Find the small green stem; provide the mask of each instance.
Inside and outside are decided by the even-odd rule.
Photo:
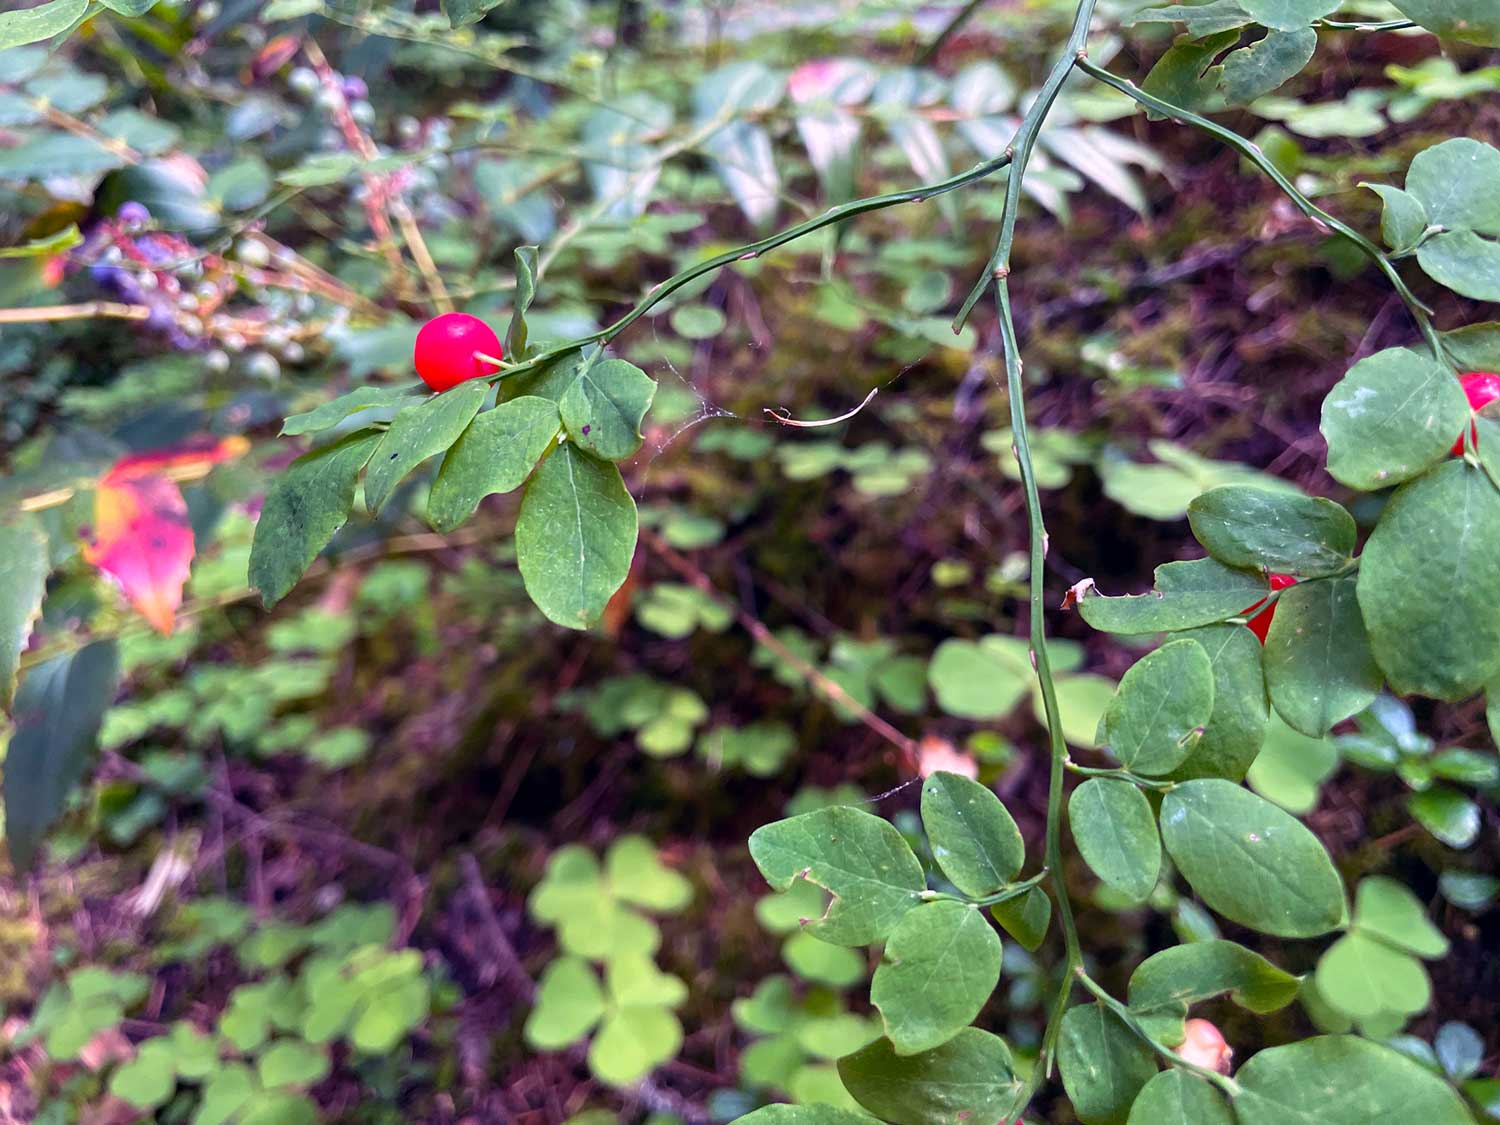
[[[1211,134],[1240,152],[1272,180],[1303,213],[1354,243],[1384,274],[1402,301],[1440,362],[1447,362],[1440,335],[1432,323],[1428,310],[1410,289],[1387,255],[1357,230],[1320,208],[1298,189],[1270,160],[1259,146],[1215,122],[1160,98],[1084,59],[1079,59],[1076,66],[1095,79],[1127,95],[1144,107],[1164,116],[1176,119]]]
[[[951,895],[942,892],[930,891],[924,893],[924,898],[953,900],[977,907],[992,906],[1017,898],[1027,893],[1046,879],[1049,873],[1044,867],[1039,873],[1021,882],[1009,884],[1003,889],[990,895],[977,898]]]
[[[1042,85],[1009,146],[1014,159],[1007,181],[1000,235],[985,271],[966,298],[953,324],[954,332],[958,331],[993,279],[1002,279],[1009,273],[1011,252],[1020,205],[1022,187],[1031,155],[1042,127],[1073,68],[1086,57],[1087,40],[1097,0],[1080,0],[1066,45]]]
[[[1148,1033],[1130,1010],[1084,972],[1079,969],[1077,976],[1079,982],[1119,1019],[1131,1031],[1167,1062],[1217,1086],[1231,1098],[1237,1097],[1242,1088],[1231,1078],[1214,1070],[1190,1062],[1159,1042]]]
[[[1408,19],[1400,19],[1385,21],[1344,21],[1324,18],[1316,21],[1319,26],[1335,30],[1350,30],[1360,32],[1382,32],[1414,29],[1419,26],[1416,22]]]
[[[1169,792],[1177,783],[1144,777],[1122,768],[1097,768],[1080,765],[1069,758],[1065,763],[1066,769],[1070,772],[1093,778],[1101,778],[1125,781],[1144,788]]]

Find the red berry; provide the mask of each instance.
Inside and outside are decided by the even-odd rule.
[[[493,373],[494,365],[476,357],[476,353],[495,359],[503,358],[501,342],[493,330],[482,320],[464,313],[446,313],[431,319],[418,331],[414,351],[414,361],[417,372],[426,384],[436,392],[445,391],[462,382]]]
[[[1268,609],[1247,621],[1247,626],[1258,638],[1264,646],[1276,608],[1274,604]],[[1279,592],[1297,584],[1297,579],[1293,576],[1281,574],[1269,574],[1270,589],[1274,592]],[[1245,614],[1254,614],[1270,599],[1262,599],[1241,612]]]
[[[1483,372],[1470,372],[1460,376],[1460,383],[1464,390],[1471,408],[1476,413],[1483,410],[1490,404],[1500,399],[1500,375]],[[1453,447],[1452,452],[1456,457],[1462,455],[1464,442],[1461,435]],[[1477,426],[1471,422],[1470,427],[1472,443],[1477,449],[1478,437]]]

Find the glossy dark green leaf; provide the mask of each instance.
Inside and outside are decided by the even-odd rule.
[[[1209,907],[1225,917],[1263,933],[1286,937],[1314,937],[1339,927],[1345,915],[1344,887],[1322,843],[1294,817],[1240,786],[1221,779],[1199,779],[1183,783],[1166,795],[1159,814],[1164,845],[1186,880]]]
[[[8,709],[13,696],[19,659],[27,644],[35,621],[40,611],[50,565],[46,539],[40,527],[27,516],[13,524],[0,524],[0,708]]]
[[[506,359],[513,363],[527,359],[528,335],[526,315],[535,296],[538,253],[537,246],[522,246],[515,249],[516,279],[512,312],[504,342],[504,354]]]
[[[1500,494],[1484,473],[1456,459],[1400,489],[1388,505],[1364,549],[1358,583],[1358,599],[1376,659],[1395,692],[1458,701],[1480,692],[1500,671]]]
[[[1023,1085],[1013,1072],[1010,1052],[1004,1041],[989,1032],[967,1027],[939,1048],[912,1056],[897,1056],[889,1040],[882,1039],[838,1061],[838,1072],[846,1088],[867,1110],[893,1125],[931,1125],[935,1122],[996,1122],[1017,1115]]]
[[[1128,1125],[1235,1125],[1234,1116],[1223,1099],[1207,1081],[1181,1070],[1174,1069],[1157,1074],[1142,1090],[1129,1114]]]
[[[1211,559],[1166,564],[1156,569],[1154,592],[1136,596],[1112,597],[1087,594],[1077,601],[1078,612],[1091,627],[1105,632],[1121,634],[1140,634],[1182,630],[1217,623],[1242,614],[1247,607],[1264,598],[1269,588],[1263,576],[1249,571],[1231,569]]]
[[[1221,777],[1233,781],[1242,781],[1265,741],[1269,712],[1262,662],[1262,647],[1253,633],[1241,624],[1209,626],[1181,633],[1182,638],[1198,641],[1209,657],[1214,673],[1214,707],[1205,731],[1181,766],[1169,775],[1174,781],[1199,777]]]
[[[1206,728],[1214,706],[1214,673],[1206,651],[1194,640],[1179,640],[1168,643],[1140,660],[1126,673],[1101,723],[1099,741],[1126,767],[1147,777],[1169,773],[1183,763],[1193,749],[1200,730]]]
[[[886,1035],[898,1055],[912,1055],[941,1046],[973,1021],[999,982],[1003,944],[980,908],[942,899],[918,907],[902,916],[887,938],[882,962],[873,975],[870,1000],[882,1014]]]
[[[1105,883],[1133,902],[1143,902],[1155,887],[1160,876],[1161,845],[1154,815],[1147,799],[1137,786],[1122,780],[1093,778],[1076,788],[1069,799],[1069,823],[1080,853],[1092,871]]]
[[[642,445],[641,424],[655,394],[657,384],[637,367],[623,360],[610,359],[584,365],[557,403],[572,442],[601,459],[617,461],[632,457]]]
[[[1326,499],[1279,493],[1244,485],[1227,485],[1203,493],[1189,504],[1189,518],[1193,533],[1214,559],[1232,567],[1311,577],[1335,573],[1346,566],[1355,549],[1357,532],[1353,517],[1341,506]]]
[[[1328,395],[1323,404],[1321,430],[1329,445],[1328,468],[1331,475],[1352,488],[1367,490],[1386,488],[1417,476],[1447,457],[1456,437],[1461,434],[1470,414],[1466,398],[1452,372],[1424,355],[1405,349],[1389,349],[1358,362]]]
[[[963,893],[974,898],[992,894],[1016,877],[1024,860],[1024,844],[1017,825],[992,790],[965,777],[938,770],[923,783],[920,809],[934,859],[950,881]]]
[[[447,532],[467,521],[487,495],[512,491],[524,482],[559,432],[562,423],[555,403],[536,396],[523,396],[506,401],[475,418],[448,450],[428,498],[428,518],[436,530]]]
[[[1144,960],[1130,976],[1128,995],[1130,1007],[1150,1032],[1162,1041],[1174,1046],[1182,1041],[1182,1024],[1191,1006],[1229,992],[1236,1003],[1260,1015],[1282,1009],[1298,997],[1300,979],[1278,968],[1260,955],[1236,943],[1220,939],[1186,943],[1160,952]]]
[[[5,837],[12,865],[20,871],[32,867],[46,832],[64,808],[70,792],[83,775],[92,752],[103,715],[113,701],[120,673],[116,643],[107,639],[46,660],[29,670],[16,694],[13,717],[14,727],[4,761]]]
[[[991,906],[990,913],[1006,932],[1028,951],[1035,952],[1044,940],[1049,927],[1052,910],[1052,903],[1046,892],[1034,885],[1024,893]]]
[[[1432,1071],[1393,1049],[1351,1036],[1325,1036],[1259,1052],[1242,1067],[1236,1077],[1242,1091],[1233,1101],[1240,1125],[1365,1125],[1399,1116],[1401,1120],[1426,1125],[1472,1125],[1472,1119],[1458,1095]]]
[[[926,884],[921,865],[897,829],[881,818],[847,806],[835,806],[765,825],[752,834],[749,845],[752,858],[773,888],[784,891],[801,878],[826,889],[833,897],[824,916],[808,923],[807,928],[823,940],[843,945],[863,945],[883,939],[906,913],[917,906]]]
[[[568,628],[582,629],[593,625],[628,575],[638,533],[637,511],[616,466],[590,456],[564,441],[538,467],[528,482],[516,524],[515,539],[518,564],[529,596],[549,619]]]
[[[1407,809],[1433,836],[1452,848],[1465,849],[1473,845],[1477,839],[1481,828],[1481,813],[1477,803],[1457,790],[1446,786],[1438,785],[1407,797]]]
[[[1125,1125],[1136,1097],[1158,1071],[1153,1051],[1101,1004],[1087,1004],[1068,1009],[1062,1020],[1057,1059],[1061,1077],[1074,1111],[1082,1125]]]
[[[410,385],[393,385],[371,386],[366,384],[312,410],[287,417],[281,429],[282,436],[296,436],[331,429],[350,417],[365,410],[415,404],[414,387]]]
[[[254,536],[248,569],[249,583],[260,591],[267,609],[286,595],[346,521],[353,506],[357,477],[381,439],[380,433],[357,433],[339,442],[311,452],[293,462],[276,479],[264,503]]]
[[[473,420],[490,389],[486,381],[476,378],[403,410],[395,416],[371,458],[365,480],[365,501],[372,513],[378,513],[400,482],[427,459],[449,449]]]
[[[1384,682],[1372,652],[1356,594],[1356,575],[1305,582],[1282,592],[1263,650],[1266,681],[1273,705],[1289,726],[1310,737],[1322,738],[1338,723],[1363,711],[1376,698]]]

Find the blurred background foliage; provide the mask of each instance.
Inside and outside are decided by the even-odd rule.
[[[679,268],[856,196],[942,179],[1004,149],[1071,4],[541,2],[372,3],[206,0],[96,16],[64,41],[0,51],[1,501],[37,512],[57,567],[26,667],[115,644],[119,678],[77,662],[69,705],[103,710],[99,752],[81,761],[36,875],[0,880],[0,1119],[63,1121],[724,1121],[773,1098],[849,1104],[830,1062],[876,1038],[864,957],[797,932],[822,905],[764,892],[743,842],[765,820],[839,801],[877,799],[922,853],[911,777],[939,768],[993,783],[1035,846],[1045,801],[1045,752],[1024,637],[1025,523],[992,318],[949,331],[964,285],[983,266],[1001,201],[992,181],[882,213],[704,279],[657,308],[617,348],[660,382],[642,454],[624,468],[644,525],[632,575],[594,634],[563,633],[530,607],[513,566],[513,501],[496,497],[459,533],[435,536],[422,520],[429,474],[416,473],[376,518],[354,518],[307,580],[270,616],[251,603],[245,568],[258,501],[293,447],[273,440],[281,418],[359,386],[408,383],[415,327],[444,300],[503,324],[517,244],[541,246],[534,341],[591,332]],[[1317,406],[1351,358],[1405,342],[1400,311],[1372,269],[1203,137],[1140,117],[1102,87],[1070,86],[1042,137],[1016,249],[1015,290],[1057,589],[1089,576],[1111,593],[1146,589],[1154,564],[1191,555],[1186,502],[1214,484],[1256,480],[1349,499],[1324,472]],[[1249,776],[1260,793],[1310,819],[1349,879],[1390,874],[1430,905],[1451,956],[1361,1024],[1450,1076],[1499,1117],[1494,1009],[1496,755],[1482,711],[1386,699],[1324,741],[1276,728]],[[1436,139],[1500,135],[1500,56],[1415,35],[1328,32],[1314,68],[1227,115],[1310,195],[1365,231],[1379,226],[1380,199],[1357,185],[1389,178]],[[101,475],[124,458],[210,448],[172,478],[191,522],[191,577],[170,607],[105,580],[94,548]],[[1143,907],[1116,901],[1080,868],[1081,924],[1098,973],[1125,972],[1164,936],[1213,937],[1217,923],[1165,881]],[[1115,682],[1139,651],[1057,612],[1057,666],[1070,743],[1086,753]],[[1038,1037],[1048,964],[1011,945],[1002,989],[981,1018],[1026,1054]],[[1171,24],[1136,23],[1130,2],[1108,4],[1091,57],[1142,76],[1171,45]],[[1350,1018],[1317,1000],[1264,1022],[1213,1009],[1241,1053]],[[1444,324],[1465,320],[1462,300],[1418,281]],[[1296,973],[1314,969],[1310,952],[1257,939]],[[1371,19],[1394,14],[1375,0],[1345,10]]]

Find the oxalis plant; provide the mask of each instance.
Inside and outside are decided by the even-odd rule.
[[[427,513],[437,531],[460,527],[489,495],[523,489],[514,547],[527,592],[549,620],[577,630],[593,626],[627,577],[638,534],[637,511],[617,465],[636,456],[657,384],[640,368],[610,354],[610,345],[653,309],[700,278],[874,211],[927,201],[1004,175],[1000,236],[954,327],[992,292],[1001,330],[1012,430],[1030,528],[1030,647],[1051,744],[1045,846],[1030,864],[1017,825],[993,791],[956,774],[936,772],[921,783],[921,816],[934,864],[929,871],[894,825],[861,807],[833,806],[764,826],[750,838],[751,855],[774,890],[812,883],[827,899],[803,931],[835,946],[884,946],[870,989],[885,1036],[838,1062],[845,1088],[875,1118],[905,1123],[1018,1120],[1055,1077],[1079,1121],[1355,1125],[1399,1114],[1431,1125],[1472,1120],[1462,1096],[1430,1069],[1378,1041],[1408,1012],[1411,983],[1447,946],[1413,895],[1391,880],[1365,879],[1351,895],[1323,845],[1299,820],[1241,785],[1275,712],[1288,727],[1315,739],[1370,707],[1384,691],[1458,703],[1500,683],[1500,424],[1483,412],[1499,394],[1500,323],[1440,329],[1404,278],[1410,268],[1475,301],[1500,300],[1500,150],[1460,137],[1420,152],[1401,184],[1370,184],[1385,203],[1379,244],[1309,200],[1260,148],[1203,115],[1271,92],[1309,63],[1322,26],[1381,34],[1419,26],[1444,38],[1500,46],[1500,8],[1491,0],[1396,0],[1406,19],[1364,24],[1329,19],[1339,0],[1221,0],[1145,11],[1136,18],[1185,25],[1186,32],[1139,85],[1089,60],[1095,0],[1081,0],[1066,42],[1005,150],[956,177],[854,201],[678,272],[599,332],[540,348],[530,341],[526,317],[546,264],[530,246],[517,252],[514,311],[503,338],[477,318],[446,311],[421,329],[413,362],[425,386],[368,386],[285,421],[282,434],[314,443],[278,476],[259,515],[248,573],[269,607],[288,594],[348,519],[361,481],[364,506],[377,514],[414,469],[440,456]],[[1270,178],[1302,213],[1370,258],[1410,316],[1411,343],[1356,362],[1323,404],[1331,476],[1384,502],[1361,551],[1353,515],[1334,502],[1240,484],[1212,489],[1192,502],[1189,522],[1208,557],[1159,567],[1153,591],[1115,596],[1079,582],[1064,603],[1098,631],[1162,641],[1127,672],[1101,722],[1099,741],[1117,764],[1093,767],[1069,757],[1046,635],[1047,533],[1028,436],[1022,362],[1011,305],[1011,254],[1026,174],[1043,127],[1066,84],[1081,77],[1134,100],[1145,113],[1209,133]],[[1300,978],[1232,940],[1205,940],[1157,951],[1135,967],[1122,998],[1089,974],[1064,876],[1068,835],[1085,865],[1125,901],[1145,901],[1170,867],[1224,921],[1288,941],[1331,940],[1314,974]],[[1003,934],[1030,951],[1048,946],[1055,990],[1035,1061],[1023,1067],[1003,1039],[972,1025],[1000,982]],[[1300,998],[1352,1030],[1265,1049],[1232,1071],[1216,1032],[1191,1018],[1194,1005],[1226,995],[1252,1013],[1272,1013]],[[82,730],[99,716],[63,712],[72,677],[114,675],[86,651],[61,673],[42,663],[21,681],[21,702]],[[25,524],[3,525],[6,581],[36,591],[13,602],[39,605],[50,560]],[[766,1106],[745,1119],[836,1125],[868,1116],[825,1106]],[[35,770],[32,728],[23,727],[11,742],[6,783]],[[29,609],[6,639],[7,682],[32,621]],[[67,3],[37,35],[61,31],[87,8]],[[727,126],[713,117],[695,144]]]

